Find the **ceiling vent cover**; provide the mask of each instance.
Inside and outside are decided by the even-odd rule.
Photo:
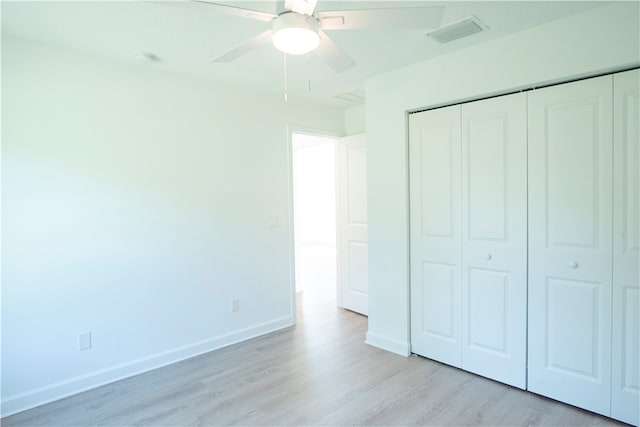
[[[354,104],[362,104],[365,100],[365,94],[364,90],[360,89],[356,89],[339,95],[334,96],[339,100]]]
[[[487,29],[487,28],[480,20],[473,16],[472,16],[452,23],[426,34],[429,37],[440,43],[445,43],[477,33]]]

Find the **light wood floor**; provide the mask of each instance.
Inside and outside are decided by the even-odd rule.
[[[121,425],[173,426],[204,425],[486,425],[605,426],[623,425],[612,420],[419,357],[402,357],[363,344],[368,318],[326,304],[314,305],[299,298],[298,326],[294,327],[102,387],[3,419],[2,426],[62,425],[66,426]]]

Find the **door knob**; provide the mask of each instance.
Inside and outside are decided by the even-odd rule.
[[[491,260],[492,258],[492,256],[489,252],[485,257],[486,260]]]
[[[578,268],[578,263],[574,261],[573,263],[572,261],[569,265],[569,267],[574,269]]]

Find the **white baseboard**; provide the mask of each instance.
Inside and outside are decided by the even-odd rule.
[[[243,341],[288,327],[296,324],[292,315],[220,336],[204,340],[115,366],[83,375],[11,396],[2,399],[0,413],[2,417],[8,416],[107,384],[165,366]]]
[[[376,334],[370,331],[366,332],[366,338],[365,343],[372,346],[391,352],[401,355],[406,357],[410,355],[410,343],[397,340],[391,338]]]

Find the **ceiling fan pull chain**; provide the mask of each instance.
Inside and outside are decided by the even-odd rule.
[[[283,53],[284,59],[284,101],[287,102],[288,100],[287,80],[287,54],[285,53]]]
[[[308,92],[311,93],[311,84],[310,65],[310,54],[307,54],[307,65],[308,83]]]

